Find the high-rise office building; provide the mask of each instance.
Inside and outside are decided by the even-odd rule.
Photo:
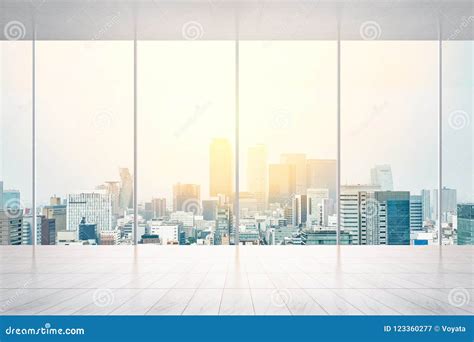
[[[457,193],[456,189],[446,188],[448,187],[443,187],[442,192],[441,200],[442,210],[442,222],[448,222],[448,214],[455,214],[457,210]],[[433,189],[433,219],[436,220],[438,219],[438,189]]]
[[[49,219],[47,218],[43,215],[38,215],[37,218],[38,223],[39,221],[40,231],[39,237],[40,239],[41,245],[55,245],[56,243],[56,232],[55,219]]]
[[[233,216],[232,211],[230,205],[223,205],[218,207],[216,219],[216,223],[214,241],[214,245],[227,245],[231,243],[231,235],[233,232]]]
[[[308,213],[308,221],[311,225],[315,225],[320,226],[327,225],[327,216],[331,214],[328,212],[329,200],[329,189],[316,189],[312,188],[307,190],[307,197],[308,205],[307,203]]]
[[[181,211],[192,212],[198,215],[201,211],[200,205],[200,185],[194,184],[186,184],[178,183],[173,185],[173,211]]]
[[[76,193],[78,194],[69,194],[67,204],[67,230],[76,230],[83,218],[85,218],[86,223],[95,224],[97,225],[97,231],[100,236],[100,231],[105,231],[112,230],[112,207],[111,194],[109,194],[105,191],[101,190],[95,190],[95,191]]]
[[[341,187],[340,209],[341,215],[341,221],[340,226],[342,231],[346,232],[351,234],[351,239],[352,243],[366,245],[381,244],[379,230],[378,232],[377,217],[379,210],[378,203],[375,201],[374,196],[375,191],[380,190],[380,186],[368,185],[346,185]]]
[[[97,226],[96,224],[86,223],[85,216],[81,221],[78,227],[78,232],[79,232],[78,236],[80,241],[89,240],[94,240],[98,244]]]
[[[377,165],[371,169],[371,181],[372,185],[379,185],[382,191],[393,191],[393,181],[391,167],[390,165]]]
[[[50,205],[52,206],[61,205],[61,198],[55,195],[51,197],[50,198]]]
[[[68,230],[67,229],[67,205],[57,204],[59,205],[54,205],[44,206],[42,210],[42,215],[43,215],[48,219],[54,219],[55,221],[55,227],[57,232],[64,231]],[[58,201],[54,201],[55,204]]]
[[[315,189],[328,189],[329,193],[329,197],[335,204],[336,200],[336,160],[328,159],[308,159],[306,163],[307,173],[307,187]]]
[[[158,218],[163,217],[165,216],[167,211],[166,208],[166,198],[153,198],[151,204],[152,206],[153,218]]]
[[[280,163],[286,165],[294,165],[295,175],[295,194],[306,194],[307,184],[307,175],[306,156],[305,154],[293,153],[291,154],[281,154],[280,159]]]
[[[23,216],[22,212],[19,212],[15,209],[5,209],[7,210],[0,209],[0,245],[22,245],[22,236]]]
[[[5,209],[13,209],[17,210],[20,209],[21,205],[20,193],[18,190],[8,189],[7,190],[3,190],[3,203],[2,208]]]
[[[375,194],[375,198],[379,204],[379,223],[380,234],[386,233],[386,245],[410,245],[410,193],[407,191],[377,191]]]
[[[457,205],[457,245],[474,245],[474,203],[463,203]]]
[[[422,205],[422,219],[423,221],[432,219],[431,212],[431,197],[430,190],[424,189],[422,191],[421,189]]]
[[[266,209],[267,191],[267,187],[268,165],[267,161],[268,155],[266,145],[261,144],[248,148],[247,173],[247,183],[248,191],[254,194],[257,202],[257,210],[262,211]]]
[[[230,198],[234,189],[232,188],[233,181],[232,177],[233,173],[232,164],[233,166],[232,147],[228,140],[220,138],[221,139],[213,139],[210,146],[210,197],[218,196],[220,194]]]
[[[290,164],[273,164],[269,166],[269,203],[281,203],[279,204],[291,203],[292,198],[296,191],[296,181],[295,166]]]
[[[423,226],[423,199],[421,195],[413,195],[411,196],[410,197],[410,230],[413,231],[418,231],[422,230]]]
[[[308,210],[307,206],[308,204],[308,200],[307,195],[295,195],[293,199],[293,207],[292,205],[293,211],[293,225],[296,227],[302,227],[306,225],[307,221],[307,216]]]
[[[118,217],[121,213],[120,196],[120,182],[114,181],[108,181],[101,185],[96,188],[100,190],[105,190],[106,192],[107,193],[111,195],[112,207],[112,214]]]
[[[119,198],[119,205],[121,210],[125,210],[129,208],[133,208],[133,179],[128,168],[120,168],[119,173],[120,171],[120,176],[121,180]]]
[[[212,221],[216,220],[218,201],[216,200],[203,200],[202,203],[202,209],[203,219],[207,221]]]

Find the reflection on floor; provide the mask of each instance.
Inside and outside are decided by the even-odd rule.
[[[473,246],[402,246],[269,246],[169,246],[141,245],[137,246],[0,246],[0,314],[5,315],[216,315],[411,315],[468,315],[474,313]]]

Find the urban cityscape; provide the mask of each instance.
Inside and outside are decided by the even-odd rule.
[[[172,183],[172,199],[160,195],[138,203],[138,243],[164,245],[236,245],[236,229],[239,231],[237,243],[255,245],[336,245],[337,215],[336,159],[311,159],[302,153],[281,153],[279,163],[269,163],[267,145],[259,144],[247,148],[247,184],[240,185],[238,207],[234,190],[234,161],[232,144],[226,138],[214,138],[209,144],[209,198],[201,198],[201,184]],[[128,168],[119,168],[119,180],[106,180],[91,190],[68,193],[63,197],[51,194],[49,203],[40,203],[36,209],[24,207],[20,191],[9,188],[15,185],[0,182],[0,213],[0,245],[33,245],[33,215],[36,215],[36,245],[125,245],[134,243],[133,176]],[[340,245],[429,245],[438,243],[438,189],[424,189],[418,194],[397,188],[393,181],[391,165],[373,165],[369,171],[370,184],[342,184],[340,191]],[[474,245],[474,203],[458,203],[456,189],[444,187],[442,191],[442,245]],[[236,208],[239,208],[239,226],[236,228]]]

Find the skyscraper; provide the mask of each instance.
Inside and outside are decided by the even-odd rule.
[[[443,186],[442,193],[441,201],[442,209],[442,221],[447,223],[447,213],[455,214],[457,210],[457,193],[456,189],[451,189]],[[433,217],[436,221],[438,217],[438,189],[433,189]]]
[[[328,189],[329,193],[329,197],[335,204],[336,200],[336,160],[328,159],[308,159],[306,163],[307,173],[307,187],[315,189]]]
[[[42,214],[48,219],[54,219],[55,221],[55,226],[56,232],[63,231],[67,230],[67,205],[64,205],[60,204],[58,205],[54,205],[44,206],[42,210]]]
[[[22,228],[23,214],[15,209],[5,209],[7,210],[0,209],[0,245],[20,245],[22,242]]]
[[[313,224],[320,226],[327,223],[327,219],[324,218],[329,214],[327,211],[327,203],[324,207],[324,200],[329,200],[329,189],[308,189],[307,191],[308,223]],[[325,208],[327,212],[323,212],[323,208]]]
[[[293,199],[293,207],[292,205],[293,211],[293,225],[296,227],[302,227],[306,225],[307,221],[307,216],[308,210],[307,206],[308,202],[307,195],[295,195]]]
[[[210,149],[210,196],[213,197],[222,194],[229,198],[231,197],[233,189],[232,185],[233,183],[232,177],[233,173],[232,166],[232,150],[231,145],[227,139],[217,138],[211,142]]]
[[[203,219],[207,221],[211,221],[216,220],[216,218],[218,202],[217,200],[204,200],[202,201],[203,215]]]
[[[173,185],[173,210],[176,211],[194,212],[196,214],[200,214],[201,210],[200,198],[200,185],[194,184],[186,184],[178,183]]]
[[[268,157],[266,145],[259,144],[248,149],[247,174],[247,183],[248,191],[254,194],[257,201],[257,210],[262,211],[266,208],[267,192],[267,182],[268,170],[267,159]]]
[[[432,219],[431,212],[430,190],[423,189],[422,191],[421,189],[422,205],[422,217],[423,221],[426,220],[430,220]]]
[[[474,245],[474,203],[466,203],[464,204],[458,204],[457,209],[457,245]]]
[[[306,154],[298,154],[294,153],[292,154],[281,154],[280,159],[280,163],[288,165],[294,165],[295,171],[295,194],[306,194],[307,184],[307,177],[306,158]]]
[[[112,207],[111,194],[109,194],[103,190],[94,190],[96,191],[83,192],[75,194],[69,194],[67,204],[67,230],[77,230],[82,218],[85,218],[85,222],[91,224],[97,224],[97,232],[99,236],[101,231],[105,231],[112,230]]]
[[[269,203],[278,203],[282,204],[287,203],[291,203],[292,198],[296,191],[296,182],[295,165],[287,164],[271,164],[269,167]]]
[[[151,204],[152,204],[153,218],[157,218],[162,217],[166,215],[166,198],[153,198]]]
[[[133,181],[132,176],[128,168],[120,168],[121,188],[120,187],[119,201],[120,209],[125,210],[133,207]]]
[[[341,230],[354,236],[350,239],[352,243],[364,245],[383,244],[384,242],[380,240],[380,235],[378,223],[379,207],[377,202],[374,198],[374,192],[380,190],[380,186],[368,185],[347,185],[341,187],[341,220],[340,224]]]
[[[410,196],[410,230],[413,231],[418,231],[422,230],[423,224],[423,205],[422,196],[420,195],[414,195]]]
[[[3,203],[2,207],[3,209],[7,209],[11,208],[16,210],[20,208],[21,206],[20,193],[18,190],[8,189],[10,190],[3,190]]]
[[[3,181],[0,181],[0,209],[3,209]]]
[[[371,181],[372,185],[378,185],[380,186],[382,191],[393,191],[393,181],[391,167],[390,165],[377,165],[371,169]]]
[[[232,211],[230,205],[223,205],[218,207],[216,219],[216,223],[214,240],[214,244],[219,245],[229,245],[231,242],[231,235],[233,232],[233,216]]]
[[[407,191],[377,191],[375,194],[375,198],[379,204],[379,227],[381,236],[386,231],[386,245],[410,245],[410,193]]]
[[[43,215],[39,215],[38,217],[37,215],[37,221],[39,222],[40,228],[40,239],[41,245],[55,245],[56,243],[56,232],[55,219],[51,219],[47,218]]]

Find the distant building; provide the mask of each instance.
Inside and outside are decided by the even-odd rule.
[[[312,188],[307,190],[307,201],[308,219],[309,225],[314,224],[318,226],[327,226],[328,222],[328,215],[333,214],[330,209],[331,203],[329,200],[329,189],[316,189]]]
[[[281,154],[280,159],[280,163],[284,165],[293,165],[295,174],[295,189],[294,194],[306,194],[307,184],[307,175],[306,156],[305,154],[295,153],[289,154]]]
[[[42,207],[42,213],[46,218],[55,220],[56,231],[67,231],[67,205],[57,204],[50,204],[52,205]],[[58,201],[56,200],[52,202],[57,203]],[[55,196],[54,199],[59,199]],[[59,202],[60,203],[60,198]]]
[[[293,199],[293,204],[292,208],[293,216],[293,225],[297,227],[302,227],[306,225],[307,221],[307,216],[308,210],[307,206],[308,202],[307,195],[295,195]]]
[[[376,185],[380,186],[381,190],[384,191],[393,191],[393,182],[391,166],[389,165],[377,165],[371,169],[371,181],[372,185]]]
[[[233,157],[231,145],[227,139],[213,139],[210,146],[210,197],[218,196],[220,194],[224,195],[228,198],[232,197],[233,189]]]
[[[336,236],[337,234],[335,229],[325,229],[323,230],[305,231],[305,245],[336,245]],[[340,232],[340,245],[350,245],[357,244],[357,241],[353,240],[355,236],[349,232]]]
[[[21,205],[20,193],[18,190],[14,190],[10,189],[11,190],[3,190],[3,202],[2,209],[18,209]]]
[[[145,234],[141,236],[142,240],[142,243],[145,244],[160,244],[160,242],[159,235],[154,234],[154,235],[149,234]]]
[[[407,191],[377,191],[375,194],[375,198],[379,204],[379,231],[382,242],[384,234],[386,237],[386,245],[410,245],[410,193]]]
[[[266,146],[262,144],[259,144],[248,149],[247,172],[247,188],[249,192],[254,194],[256,202],[257,211],[263,211],[266,209],[267,193],[268,164],[267,162],[268,154]]]
[[[0,210],[0,245],[22,245],[22,235],[23,217],[23,213],[19,212],[15,209]]]
[[[41,245],[55,245],[56,243],[56,232],[55,219],[49,219],[47,218],[43,215],[39,215],[37,218],[41,228],[39,238],[40,236],[41,241]]]
[[[76,230],[84,216],[86,219],[86,223],[95,224],[97,225],[97,232],[112,230],[112,206],[111,195],[102,190],[95,190],[95,191],[72,194],[68,194],[67,211],[67,226],[68,230]]]
[[[441,201],[442,209],[442,222],[448,222],[448,214],[456,214],[457,210],[457,193],[456,189],[451,189],[443,186],[442,193]],[[433,189],[433,218],[438,221],[438,189]]]
[[[328,189],[328,194],[333,203],[335,203],[337,199],[336,196],[336,164],[337,166],[336,160],[330,159],[309,159],[306,161],[307,175],[307,188],[318,189]]]
[[[79,240],[92,240],[96,241],[97,244],[98,242],[97,229],[97,225],[95,224],[90,223],[86,223],[86,219],[87,218],[83,217],[80,223],[78,228],[79,236]]]
[[[411,231],[418,231],[422,230],[423,226],[423,200],[422,196],[417,195],[414,195],[410,196],[410,227]]]
[[[119,172],[121,180],[121,184],[119,196],[119,205],[121,210],[124,211],[129,208],[133,208],[133,179],[128,168],[120,168]]]
[[[200,191],[200,185],[194,184],[186,184],[178,183],[173,185],[173,211],[181,211],[192,212],[199,216],[201,211],[200,204],[200,198],[201,200]]]
[[[457,245],[474,245],[474,203],[464,203],[462,204],[458,204],[457,209]]]
[[[269,167],[269,203],[290,204],[293,196],[296,192],[296,180],[295,165],[289,164],[271,164]]]
[[[423,221],[430,220],[432,219],[431,210],[431,200],[430,190],[425,189],[421,191],[422,203],[422,217]]]
[[[216,220],[216,225],[214,242],[217,245],[231,244],[231,233],[233,233],[233,220],[232,211],[230,205],[223,205],[218,208]]]
[[[202,203],[202,209],[203,219],[207,221],[212,221],[216,220],[216,218],[218,202],[217,200],[203,200]]]
[[[118,245],[119,237],[119,232],[116,230],[111,230],[107,231],[100,231],[99,234],[100,245]]]
[[[160,239],[160,243],[163,245],[172,244],[178,244],[179,240],[178,240],[180,228],[183,225],[178,222],[166,222],[162,220],[151,220],[149,223],[149,231],[150,231],[149,235],[158,235]]]
[[[158,218],[166,216],[166,198],[153,198],[151,203],[152,207],[153,214],[153,218]]]

